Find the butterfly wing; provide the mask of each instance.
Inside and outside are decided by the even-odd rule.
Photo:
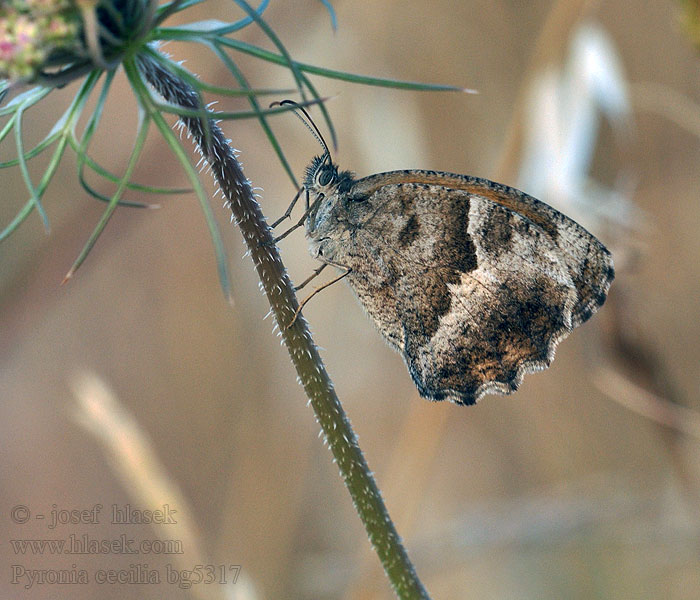
[[[377,175],[358,181],[350,196],[367,198],[375,209],[372,216],[356,232],[348,261],[354,269],[348,280],[379,329],[402,354],[421,395],[432,400],[449,399],[462,404],[473,404],[485,393],[510,393],[518,387],[524,374],[546,368],[552,361],[556,344],[601,307],[613,277],[612,259],[602,244],[586,230],[551,207],[516,190],[481,179],[426,171],[409,171]]]

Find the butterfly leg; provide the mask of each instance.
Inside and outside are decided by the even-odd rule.
[[[291,233],[296,230],[300,227],[304,225],[304,222],[311,212],[316,207],[323,197],[324,196],[318,196],[313,204],[309,205],[309,192],[307,189],[306,194],[306,209],[300,219],[286,231],[281,235],[277,236],[273,241],[275,244],[285,238]]]
[[[300,284],[294,288],[295,293],[300,290],[304,287],[317,276],[321,273],[324,268],[330,263],[323,262],[321,266],[314,270],[312,274],[305,280]]]
[[[269,226],[273,229],[277,227],[281,222],[290,217],[292,211],[301,195],[301,193],[304,189],[302,186],[297,192],[292,200],[290,204],[282,216]],[[307,203],[308,205],[308,198]]]
[[[279,236],[275,238],[270,242],[267,242],[263,245],[271,245],[276,244],[298,228],[303,225],[304,221],[308,215],[310,210],[309,206],[308,189],[306,192],[306,205],[307,207],[301,220]],[[302,187],[298,190],[284,214],[270,225],[271,230],[275,228],[286,219],[290,217],[292,211],[300,197],[302,192],[305,188]]]
[[[297,229],[303,226],[306,219],[311,209],[305,211],[305,212],[300,220],[295,224],[278,236],[273,240],[275,244],[285,238]]]
[[[352,268],[332,263],[325,263],[322,267],[318,269],[319,274],[325,265],[330,264],[339,268],[344,269],[343,273],[331,280],[318,287],[300,303],[291,321],[285,327],[286,330],[294,324],[304,306],[318,293],[344,278],[352,272]],[[305,284],[316,276],[317,272],[304,282]]]

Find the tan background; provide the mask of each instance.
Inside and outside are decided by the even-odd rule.
[[[421,401],[400,359],[382,342],[345,285],[334,286],[313,301],[305,311],[341,398],[419,573],[435,598],[700,598],[699,439],[660,426],[614,401],[640,398],[633,387],[607,388],[600,368],[611,368],[650,390],[698,411],[700,382],[699,137],[668,118],[680,115],[674,93],[700,103],[700,56],[681,31],[676,3],[619,1],[588,8],[587,17],[607,30],[620,55],[632,96],[637,137],[622,149],[603,125],[593,173],[610,182],[620,171],[633,174],[635,204],[646,212],[646,225],[632,244],[627,230],[610,226],[599,232],[604,242],[623,254],[610,306],[562,345],[549,372],[529,376],[516,396],[486,398],[475,408]],[[84,568],[91,572],[143,562],[162,573],[172,556],[16,556],[7,539],[59,538],[86,533],[99,538],[183,538],[162,526],[111,526],[105,513],[98,525],[65,525],[51,532],[38,520],[21,526],[10,522],[10,508],[23,503],[35,513],[115,504],[154,509],[97,438],[78,425],[71,383],[80,371],[89,370],[105,380],[152,444],[165,473],[183,494],[177,509],[196,524],[196,541],[187,541],[185,560],[196,565],[197,545],[213,564],[241,564],[245,582],[231,588],[245,598],[387,598],[392,597],[304,398],[284,349],[280,347],[239,235],[217,197],[213,204],[230,256],[235,306],[228,307],[218,284],[213,252],[201,212],[193,195],[160,198],[161,211],[118,210],[90,257],[69,286],[58,285],[104,209],[79,187],[70,156],[44,199],[53,227],[47,236],[35,214],[0,249],[0,372],[2,595],[9,598],[187,598],[192,594],[169,585],[35,585],[31,591],[9,583],[12,563],[36,569]],[[322,95],[328,95],[340,142],[336,160],[361,175],[398,168],[431,168],[515,181],[514,171],[501,168],[516,109],[543,27],[553,27],[542,52],[556,60],[566,49],[576,2],[336,2],[340,30],[334,35],[319,2],[273,2],[265,16],[296,59],[338,69],[402,79],[456,84],[479,89],[479,95],[402,92],[312,78]],[[282,213],[294,192],[255,120],[224,124],[254,185],[264,188],[262,206],[270,220]],[[124,167],[132,146],[135,118],[125,79],[120,75],[92,155],[116,170]],[[160,138],[152,135],[135,180],[186,187],[186,179]],[[318,147],[295,119],[287,115],[271,121],[299,177]],[[223,68],[202,48],[171,44],[166,49],[209,82],[232,85]],[[51,127],[74,86],[26,114],[27,140],[38,140]],[[314,266],[301,233],[284,240],[281,252],[294,280],[301,281]],[[27,197],[17,170],[2,171],[2,223],[8,223]],[[240,62],[254,86],[286,87],[292,80],[286,71],[245,58]],[[188,19],[239,18],[233,3],[211,1],[190,11]],[[239,38],[272,48],[257,28],[248,27]],[[635,334],[621,369],[619,330]],[[642,82],[666,85],[651,98],[638,92]],[[199,586],[200,597],[219,597],[220,588]],[[7,140],[0,153],[3,161],[13,154]],[[648,107],[669,107],[665,116]],[[697,126],[700,108],[688,117]],[[565,16],[552,26],[553,11]]]

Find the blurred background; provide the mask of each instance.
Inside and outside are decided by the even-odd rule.
[[[340,143],[334,159],[362,176],[393,169],[424,168],[483,176],[522,188],[579,220],[613,250],[618,274],[608,302],[594,318],[563,343],[550,370],[528,376],[515,396],[485,398],[474,408],[420,400],[400,357],[386,346],[345,284],[333,285],[304,309],[331,376],[417,570],[434,598],[700,598],[700,304],[700,51],[683,27],[683,4],[669,1],[395,2],[333,2],[339,22],[335,34],[321,2],[273,2],[264,15],[296,60],[350,72],[476,88],[480,94],[405,92],[312,78],[333,117]],[[59,285],[105,208],[81,190],[72,158],[65,160],[44,201],[53,226],[48,236],[35,214],[0,248],[0,372],[2,595],[8,598],[392,598],[391,592],[318,429],[271,319],[238,231],[217,196],[212,202],[230,255],[234,305],[223,297],[205,221],[194,195],[128,198],[159,202],[161,210],[119,209],[82,268],[66,286]],[[224,123],[270,221],[282,214],[295,192],[256,120]],[[56,555],[47,550],[23,553],[8,540],[69,538],[70,534],[98,539],[180,540],[184,554]],[[132,94],[121,74],[90,155],[117,171],[125,168],[137,123]],[[241,566],[236,585],[97,584],[97,570],[157,571],[164,580],[168,563],[179,571],[201,564]],[[152,135],[134,178],[138,182],[187,187],[187,179],[160,137]],[[294,117],[285,114],[270,120],[298,177],[319,146]],[[202,47],[171,44],[164,48],[209,83],[235,86],[221,64]],[[73,85],[24,115],[26,147],[42,139],[75,92]],[[177,525],[110,524],[112,506],[154,510],[166,503],[177,512]],[[314,267],[301,231],[282,241],[281,252],[294,281],[302,281]],[[253,87],[293,87],[288,71],[243,56],[240,63]],[[0,221],[7,225],[28,197],[18,169],[4,169]],[[12,564],[28,570],[86,569],[89,585],[31,584]],[[190,20],[243,16],[232,2],[211,0],[179,16]],[[96,523],[50,525],[52,510],[90,510],[98,503],[104,507]],[[264,34],[253,25],[240,32],[239,39],[273,49]],[[0,148],[0,161],[14,156],[8,139]],[[247,108],[245,101],[227,101],[217,107]]]

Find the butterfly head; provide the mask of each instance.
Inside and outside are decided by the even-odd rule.
[[[338,166],[332,162],[329,155],[315,156],[307,168],[304,182],[304,186],[313,199],[322,196],[326,197],[331,195],[336,190],[341,194],[347,193],[350,189],[354,180],[352,171],[339,171]]]
[[[303,185],[306,195],[306,218],[305,223],[307,235],[312,240],[312,254],[318,257],[329,254],[322,251],[325,246],[330,253],[330,245],[336,244],[339,239],[338,233],[344,230],[347,219],[343,212],[343,202],[355,183],[353,172],[347,171],[340,171],[337,165],[333,163],[330,150],[319,129],[305,108],[292,100],[284,100],[272,105],[291,106],[294,113],[304,124],[325,151],[314,158],[306,170]]]
[[[351,191],[355,181],[353,172],[347,171],[340,171],[337,165],[333,163],[328,155],[322,155],[314,158],[308,167],[304,181],[304,187],[308,196],[308,213],[305,224],[306,232],[312,244],[312,253],[320,259],[322,255],[330,259],[334,253],[333,249],[339,241],[343,231],[347,231],[348,221],[347,209],[345,200]]]
[[[309,211],[306,223],[307,232],[312,235],[322,223],[335,218],[334,214],[338,199],[349,192],[354,182],[353,172],[347,171],[340,171],[337,165],[333,163],[329,155],[325,154],[315,157],[307,168],[304,183],[304,187],[308,195]]]

